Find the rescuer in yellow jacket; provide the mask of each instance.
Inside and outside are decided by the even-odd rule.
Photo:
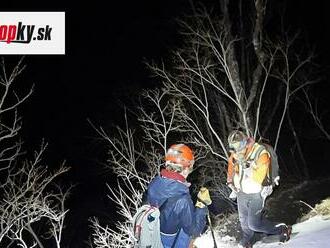
[[[228,142],[230,150],[230,156],[228,160],[227,184],[233,191],[231,195],[237,196],[238,213],[241,226],[243,233],[240,245],[242,247],[248,248],[252,247],[254,232],[260,232],[268,234],[279,235],[279,239],[282,243],[290,239],[291,227],[283,223],[273,223],[262,216],[262,211],[264,203],[264,200],[261,194],[264,188],[263,183],[267,176],[271,163],[270,155],[266,149],[262,149],[262,146],[239,130],[233,130],[228,137]]]

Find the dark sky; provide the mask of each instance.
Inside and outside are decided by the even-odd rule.
[[[66,179],[77,185],[69,205],[72,209],[69,219],[75,227],[85,223],[88,216],[97,215],[105,219],[111,219],[112,206],[105,195],[104,181],[112,181],[107,175],[101,173],[101,167],[96,161],[104,162],[104,151],[95,138],[96,134],[88,123],[87,118],[100,125],[106,126],[122,122],[122,110],[120,102],[127,102],[145,87],[154,87],[158,84],[151,79],[143,61],[159,60],[169,55],[169,49],[179,44],[174,18],[190,11],[189,0],[145,1],[87,1],[75,4],[64,1],[54,1],[42,2],[26,1],[20,5],[17,1],[7,2],[3,10],[23,10],[66,11],[66,56],[27,56],[24,61],[27,67],[22,77],[22,83],[28,85],[35,84],[35,92],[22,108],[23,122],[23,133],[27,150],[35,149],[43,137],[49,144],[49,148],[46,161],[54,167],[65,159],[72,170]],[[308,1],[291,0],[288,9],[293,28],[298,25],[317,48],[321,63],[328,67],[329,47],[329,5],[326,0],[312,2]],[[77,228],[70,228],[71,237],[82,235]],[[13,61],[19,57],[11,56],[7,60]],[[320,91],[328,90],[326,86],[322,86]],[[72,244],[68,247],[81,247],[77,244]],[[213,1],[204,1],[208,4]]]
[[[51,155],[54,161],[67,158],[69,162],[74,163],[96,158],[88,158],[82,149],[90,150],[92,145],[90,138],[96,135],[87,122],[87,117],[98,124],[106,125],[110,123],[114,124],[123,112],[121,102],[128,100],[143,88],[155,86],[143,61],[159,60],[166,55],[168,50],[175,42],[175,24],[173,18],[177,16],[187,8],[187,1],[175,1],[167,1],[161,4],[154,1],[129,1],[113,4],[109,4],[95,2],[81,3],[75,6],[57,1],[46,5],[29,3],[29,7],[19,6],[18,10],[66,10],[66,56],[27,56],[24,61],[27,67],[23,76],[25,85],[35,84],[35,92],[24,107],[24,124],[26,139],[37,144],[41,138],[45,138],[49,143]],[[16,60],[11,56],[10,60]]]
[[[26,76],[30,83],[35,83],[35,93],[26,109],[26,127],[34,134],[36,140],[44,137],[58,147],[59,157],[67,157],[74,147],[68,147],[68,134],[71,138],[69,142],[81,142],[84,137],[88,135],[82,131],[89,128],[86,119],[89,118],[98,122],[114,122],[118,117],[118,112],[121,112],[119,102],[140,90],[145,87],[151,87],[155,85],[150,78],[143,61],[157,60],[165,56],[174,41],[175,31],[173,18],[184,11],[183,6],[169,2],[162,4],[156,4],[152,1],[139,3],[136,0],[108,6],[100,3],[85,3],[72,7],[56,3],[57,7],[48,7],[51,3],[47,4],[46,10],[66,10],[66,56],[29,56],[24,60],[27,65]],[[43,9],[39,4],[38,8]],[[38,122],[37,119],[43,116]]]

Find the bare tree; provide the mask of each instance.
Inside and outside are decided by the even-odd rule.
[[[233,18],[229,10],[229,0],[221,1],[222,13],[221,18],[211,16],[204,10],[181,23],[186,44],[185,48],[175,52],[173,60],[175,65],[168,68],[164,66],[151,65],[153,72],[163,80],[165,89],[174,97],[181,100],[184,107],[180,107],[182,117],[188,130],[192,130],[195,143],[205,147],[220,160],[227,160],[227,150],[226,137],[229,131],[235,128],[240,128],[256,139],[267,137],[273,137],[274,146],[276,150],[289,104],[293,102],[293,97],[303,89],[319,80],[310,77],[309,69],[312,65],[313,53],[297,51],[296,46],[297,35],[290,36],[285,33],[282,38],[273,39],[266,35],[263,22],[266,14],[267,1],[252,1],[250,10],[254,15],[249,27],[236,27],[236,30],[245,29],[244,36],[242,31],[233,31]],[[303,168],[306,178],[309,172]],[[240,20],[245,16],[241,12]],[[268,129],[272,126],[271,133]]]
[[[11,240],[13,245],[19,245],[25,247],[46,247],[41,240],[46,239],[54,239],[57,248],[61,247],[62,232],[64,227],[64,219],[68,210],[65,209],[64,202],[68,195],[68,191],[63,192],[61,188],[51,185],[56,177],[66,172],[69,169],[63,166],[58,170],[53,173],[49,173],[47,167],[40,165],[41,157],[45,150],[46,146],[42,146],[39,152],[36,153],[33,160],[29,162],[25,162],[20,168],[15,167],[9,170],[8,176],[6,181],[2,188],[3,198],[1,201],[0,210],[1,221],[0,244]],[[42,234],[34,228],[40,229],[43,225]],[[50,192],[46,191],[49,188],[53,190]],[[28,243],[34,244],[32,246]]]
[[[21,120],[18,114],[17,108],[32,94],[33,87],[29,92],[22,96],[20,96],[15,92],[14,87],[14,82],[16,78],[20,75],[24,68],[24,66],[21,66],[22,60],[16,65],[10,74],[7,73],[4,60],[3,58],[1,62],[0,87],[0,145],[2,148],[0,154],[0,173],[7,171],[16,160],[16,158],[20,155],[21,147],[21,143],[18,138],[17,135],[21,127]]]
[[[63,192],[62,188],[53,184],[55,179],[60,175],[66,172],[69,169],[62,165],[57,171],[50,173],[47,167],[41,164],[42,157],[47,145],[42,144],[40,150],[35,153],[32,160],[24,160],[21,149],[22,143],[19,139],[19,131],[21,128],[21,122],[18,112],[18,108],[32,93],[32,88],[27,94],[20,96],[16,93],[14,84],[24,67],[21,59],[8,76],[4,61],[2,60],[1,68],[2,72],[0,76],[0,140],[1,144],[0,155],[0,180],[0,195],[2,196],[0,200],[0,247],[22,247],[26,248],[31,247],[46,247],[44,243],[44,239],[53,239],[56,248],[61,248],[62,233],[64,228],[64,219],[67,212],[64,203],[68,195],[68,191]]]
[[[294,102],[294,96],[310,85],[316,82],[309,72],[314,53],[296,49],[297,35],[290,36],[286,33],[281,33],[281,37],[272,33],[267,33],[264,24],[267,13],[267,0],[245,1],[237,0],[236,11],[229,7],[229,0],[220,0],[221,14],[211,15],[203,9],[180,22],[184,44],[182,48],[175,51],[168,66],[164,63],[160,64],[148,64],[152,71],[162,82],[162,90],[148,91],[143,94],[152,104],[153,108],[148,105],[141,105],[140,127],[144,132],[137,135],[145,139],[133,138],[133,133],[127,125],[126,130],[118,129],[119,136],[108,136],[102,128],[97,129],[99,133],[110,145],[110,164],[118,178],[118,185],[116,189],[110,188],[111,199],[118,204],[120,213],[126,221],[119,223],[115,229],[108,227],[104,228],[95,220],[93,221],[94,233],[94,245],[99,248],[104,247],[126,247],[133,239],[130,221],[141,201],[142,194],[151,178],[158,173],[160,167],[171,137],[176,137],[175,142],[184,141],[191,144],[197,149],[199,162],[196,166],[195,174],[199,184],[212,186],[212,191],[233,204],[227,197],[229,192],[225,185],[226,177],[226,162],[228,157],[226,137],[231,129],[240,128],[248,135],[257,139],[267,137],[271,138],[276,150],[278,146],[289,105]],[[308,177],[308,171],[304,169],[304,176]]]
[[[313,103],[312,104],[311,98],[306,90],[305,92],[304,90],[304,95],[305,97],[302,102],[305,106],[306,109],[310,114],[311,115],[314,122],[321,132],[324,137],[328,140],[330,141],[330,133],[324,125],[323,120],[322,120],[327,112],[320,113],[320,110],[318,106],[318,102],[316,101]]]
[[[131,247],[134,241],[131,222],[134,214],[141,205],[143,194],[152,178],[159,173],[161,167],[164,163],[163,158],[166,150],[169,144],[170,136],[176,133],[179,133],[182,128],[177,118],[178,106],[177,102],[168,98],[168,92],[165,90],[152,90],[143,92],[144,105],[138,108],[138,118],[139,124],[136,131],[129,127],[129,120],[125,111],[126,128],[124,129],[117,127],[116,132],[109,136],[104,129],[93,126],[98,133],[107,143],[109,147],[109,166],[117,177],[117,188],[108,187],[110,191],[110,199],[118,205],[118,214],[124,219],[117,223],[115,227],[102,227],[96,219],[91,220],[93,231],[93,243],[96,248],[107,247]],[[137,137],[136,132],[144,138],[142,139]]]

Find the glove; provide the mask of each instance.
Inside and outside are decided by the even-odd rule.
[[[230,182],[231,183],[227,183],[227,185],[232,191],[229,196],[230,199],[232,200],[236,200],[237,198],[237,194],[238,190],[234,185],[234,184]]]
[[[273,187],[270,185],[268,186],[264,186],[261,191],[261,196],[264,200],[265,199],[270,195],[271,195],[273,191]]]
[[[233,192],[237,193],[239,190],[235,187],[233,183],[229,182],[231,183],[228,183],[227,185]]]
[[[197,201],[195,205],[195,206],[199,208],[204,208],[207,204],[207,206],[211,204],[212,202],[212,201],[210,197],[209,191],[206,187],[202,187],[199,192],[197,196]]]
[[[232,200],[236,200],[237,199],[237,195],[235,191],[233,190],[229,196],[230,199]]]

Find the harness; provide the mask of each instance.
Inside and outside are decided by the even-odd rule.
[[[244,177],[246,169],[249,169],[252,164],[257,162],[257,160],[263,151],[267,151],[265,147],[264,146],[257,143],[255,143],[252,148],[248,153],[242,160],[237,160],[233,158],[233,163],[235,167],[235,173],[237,172],[236,167],[238,167],[239,183],[239,184],[242,189],[242,181]],[[267,173],[268,174],[269,172],[269,168]]]

